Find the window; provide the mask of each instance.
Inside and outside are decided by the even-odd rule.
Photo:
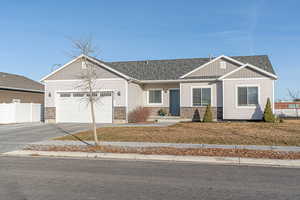
[[[21,100],[19,99],[14,99],[13,98],[12,103],[21,103]]]
[[[87,67],[86,62],[84,61],[82,61],[82,69],[86,69]]]
[[[60,93],[60,97],[71,97],[71,93]]]
[[[73,93],[73,97],[84,97],[84,93]]]
[[[258,103],[258,87],[238,87],[238,106],[256,106]]]
[[[151,104],[161,104],[162,102],[162,90],[149,90],[148,93],[148,103]]]
[[[220,61],[220,68],[222,69],[226,69],[226,62],[222,61],[221,63]]]
[[[210,104],[211,104],[211,88],[193,88],[192,90],[193,106],[206,106]]]
[[[291,109],[296,109],[300,108],[300,104],[288,104],[288,108]]]
[[[101,91],[100,94],[101,97],[107,96],[111,96],[112,94],[112,92],[110,91]]]
[[[92,96],[94,97],[98,96],[97,92],[92,92]],[[87,97],[91,96],[90,95],[90,93],[87,93]]]

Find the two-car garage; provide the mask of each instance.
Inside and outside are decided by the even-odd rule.
[[[85,92],[79,92],[58,92],[56,96],[56,111],[57,115],[56,118],[56,122],[61,123],[89,123],[92,121],[91,112],[91,107],[89,101],[89,93]],[[99,91],[97,92],[93,92],[92,96],[95,101],[94,106],[95,114],[95,118],[97,123],[113,123],[113,91]]]

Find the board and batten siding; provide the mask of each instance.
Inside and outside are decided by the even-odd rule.
[[[83,91],[83,88],[80,88],[81,81],[79,80],[62,80],[58,81],[45,81],[45,107],[56,107],[55,103],[55,99],[57,94],[57,92],[70,91]],[[96,86],[94,90],[107,90],[116,91],[116,93],[114,96],[114,106],[127,106],[126,103],[126,89],[127,81],[123,79],[98,79],[96,82]],[[116,94],[119,92],[120,96]]]
[[[273,95],[274,90],[273,88],[274,84],[274,80],[266,78],[262,79],[235,79],[237,80],[231,79],[223,80],[224,96],[223,118],[226,120],[258,120],[262,119],[263,113],[264,108],[266,104],[268,98],[270,98],[272,104],[274,102]],[[259,91],[258,97],[259,105],[255,107],[239,107],[238,104],[237,86],[257,86]]]
[[[232,62],[222,58],[223,59],[219,59],[203,67],[187,76],[188,77],[206,76],[221,76],[230,72],[241,66]],[[223,70],[220,66],[220,62],[226,62],[226,68],[224,69]]]
[[[82,69],[82,59],[78,59],[74,61],[74,62],[63,68],[56,73],[47,78],[46,80],[69,80],[80,79],[80,77],[84,72],[87,69]],[[95,67],[95,72],[97,76],[98,79],[103,78],[101,79],[108,78],[120,78],[120,76],[114,73],[109,71],[106,69],[102,67],[97,64],[92,63],[93,62],[88,61],[89,64],[93,64],[97,67]]]
[[[180,105],[182,107],[192,107],[192,88],[197,87],[202,87],[207,88],[207,87],[211,88],[211,106],[214,107],[221,107],[223,106],[222,95],[222,82],[218,82],[191,82],[185,83],[187,82],[181,83],[180,84],[180,96],[181,100]]]

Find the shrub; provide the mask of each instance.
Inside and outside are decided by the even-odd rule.
[[[266,122],[275,122],[275,117],[272,111],[271,103],[269,98],[268,98],[265,108],[263,117],[263,121]]]
[[[284,123],[284,119],[282,117],[278,116],[275,115],[274,118],[275,116],[274,122],[279,123]]]
[[[206,110],[203,118],[203,122],[212,122],[213,120],[212,114],[211,107],[209,104],[206,108]]]
[[[198,109],[197,108],[194,112],[192,120],[194,122],[201,122],[201,120],[200,113]]]
[[[128,122],[133,123],[142,122],[146,122],[148,119],[150,115],[150,113],[148,109],[143,107],[139,107],[135,109],[129,113],[128,118]]]
[[[163,109],[159,109],[158,111],[158,115],[160,116],[164,116],[168,113]]]

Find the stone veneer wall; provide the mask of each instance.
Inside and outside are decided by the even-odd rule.
[[[54,107],[45,107],[44,114],[45,123],[46,122],[55,122],[56,116],[56,108]]]
[[[114,107],[114,120],[126,120],[126,107]]]
[[[180,114],[181,118],[188,119],[193,119],[196,112],[197,109],[200,115],[200,117],[202,120],[206,110],[206,107],[181,107],[180,110]],[[222,116],[223,108],[221,107],[212,107],[211,110],[212,108],[213,119],[218,120],[216,119],[220,120],[224,117]]]
[[[167,107],[144,107],[149,110],[150,114],[150,116],[158,116],[158,112],[161,108],[162,109],[167,113],[168,116],[169,112],[169,108]]]

